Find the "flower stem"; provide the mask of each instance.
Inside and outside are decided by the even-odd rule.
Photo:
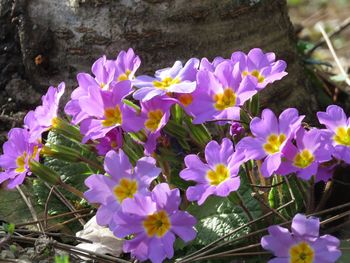
[[[73,194],[82,199],[84,199],[84,197],[83,192],[80,191],[74,187],[61,181],[59,184],[60,186],[69,192]]]
[[[85,163],[95,168],[99,171],[102,172],[100,171],[104,171],[104,169],[102,165],[91,160],[81,155],[80,154],[79,159],[80,161]]]

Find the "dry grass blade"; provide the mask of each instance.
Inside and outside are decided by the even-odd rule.
[[[78,213],[82,213],[87,212],[92,210],[89,208],[85,208],[83,209],[77,210],[72,212],[68,212],[52,216],[45,218],[39,219],[37,220],[24,223],[20,223],[16,224],[15,223],[16,227],[22,227],[30,225],[37,224],[38,222],[42,222],[46,220],[50,220],[59,218]]]
[[[326,42],[327,45],[338,67],[341,73],[345,78],[345,81],[346,83],[349,87],[343,88],[341,88],[345,93],[350,94],[350,81],[349,77],[342,65],[338,57],[328,36],[321,24],[318,24],[317,26]]]
[[[37,213],[36,212],[30,200],[21,189],[20,186],[16,186],[17,191],[19,192],[22,198],[26,204],[32,216],[35,221],[38,221],[37,223],[38,229],[43,232],[44,232],[44,228],[41,223],[38,219]]]
[[[130,263],[130,261],[124,260],[116,257],[105,255],[98,253],[79,248],[78,248],[74,246],[64,244],[53,240],[51,244],[49,244],[58,249],[63,250],[71,254],[78,255],[88,258],[92,260],[96,260],[96,262],[111,263],[117,263],[115,262],[124,263]],[[29,244],[34,245],[37,239],[28,237],[11,236],[10,240],[16,242]],[[1,235],[0,233],[0,237],[4,237]]]
[[[350,26],[350,17],[349,17],[343,21],[333,32],[329,34],[329,39],[330,39],[338,34],[348,27]],[[308,51],[307,54],[309,56],[319,47],[326,43],[325,39],[322,39],[315,44],[313,48]]]
[[[70,211],[75,212],[77,211],[73,205],[70,202],[57,188],[53,187],[52,190],[55,195]],[[82,226],[84,226],[86,222],[81,218],[80,217],[79,221]],[[46,182],[45,185],[50,191],[51,193],[51,188]],[[79,217],[79,213],[74,213],[74,216]]]

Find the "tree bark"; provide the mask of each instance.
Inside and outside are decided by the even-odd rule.
[[[287,107],[298,107],[304,114],[314,112],[317,107],[315,98],[310,89],[299,58],[296,52],[293,28],[288,16],[286,2],[281,0],[167,0],[63,0],[59,1],[45,0],[14,0],[11,20],[17,23],[17,33],[24,69],[23,78],[41,92],[51,85],[55,85],[64,80],[70,89],[76,86],[75,76],[78,72],[85,71],[89,72],[92,62],[105,53],[110,58],[115,58],[119,51],[132,47],[142,60],[140,72],[151,73],[160,68],[171,66],[175,60],[186,60],[191,57],[207,57],[211,59],[216,56],[229,57],[232,52],[239,50],[247,51],[254,47],[259,47],[266,51],[274,51],[278,58],[287,61],[289,75],[277,84],[271,85],[262,92],[262,107],[271,107],[279,111]],[[10,0],[0,0],[2,4]]]

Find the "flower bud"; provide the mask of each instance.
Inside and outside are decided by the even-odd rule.
[[[240,136],[244,133],[245,129],[244,128],[240,123],[236,122],[232,122],[230,129],[230,135],[234,137],[236,136]]]

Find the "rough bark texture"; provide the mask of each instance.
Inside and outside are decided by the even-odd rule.
[[[18,91],[30,90],[24,103],[33,104],[38,98],[39,94],[49,86],[65,81],[71,89],[76,85],[75,76],[79,71],[89,71],[93,61],[104,54],[113,59],[120,50],[132,47],[142,58],[141,72],[151,73],[156,69],[169,66],[177,59],[184,61],[191,57],[209,57],[221,56],[228,57],[233,51],[240,50],[246,51],[254,47],[259,47],[267,51],[275,51],[278,57],[287,61],[289,75],[277,84],[264,90],[262,98],[263,106],[268,105],[279,110],[283,108],[293,106],[305,113],[315,111],[315,100],[308,87],[305,76],[295,49],[293,29],[288,16],[286,2],[281,0],[190,0],[62,0],[58,1],[46,0],[0,0],[0,21],[2,25],[0,59],[1,69],[0,90],[2,97],[11,96],[21,104],[21,99],[15,98]],[[4,50],[4,44],[10,42],[11,52]],[[30,85],[35,87],[36,92],[32,89]],[[6,69],[10,63],[12,68]],[[17,86],[13,83],[17,78]]]

